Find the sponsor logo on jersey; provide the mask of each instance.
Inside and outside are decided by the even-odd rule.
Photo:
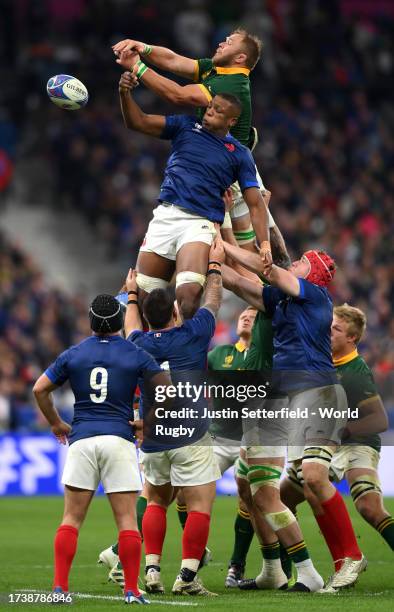
[[[233,152],[235,151],[235,145],[231,143],[225,143],[225,147],[226,147],[228,151]]]
[[[232,362],[234,358],[233,355],[229,355],[225,357],[225,364],[230,365]]]

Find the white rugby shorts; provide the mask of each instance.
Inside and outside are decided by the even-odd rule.
[[[237,444],[236,441],[219,436],[215,436],[213,439],[213,449],[218,465],[220,471],[222,475],[229,468],[235,465],[239,457],[240,449],[240,443]]]
[[[210,246],[214,239],[216,232],[213,223],[205,218],[189,212],[183,208],[167,203],[163,203],[154,209],[153,214],[153,218],[149,224],[148,229],[140,249],[141,252],[153,252],[167,259],[175,261],[177,253],[185,244],[195,242],[202,242]]]
[[[158,486],[170,483],[174,486],[194,486],[206,484],[218,480],[221,476],[216,457],[215,457],[210,435],[207,432],[203,437],[194,444],[170,450],[154,452],[153,453],[145,452],[143,460],[145,479],[153,485]]]
[[[344,477],[347,471],[353,469],[370,469],[377,472],[380,457],[380,453],[375,449],[369,446],[361,445],[343,445],[335,452],[330,465],[330,475],[335,482],[340,482]]]
[[[69,447],[63,472],[62,480],[63,484],[83,489],[95,491],[101,480],[105,493],[136,491],[141,490],[142,486],[135,445],[131,442],[118,436],[110,435],[101,435],[78,440]]]

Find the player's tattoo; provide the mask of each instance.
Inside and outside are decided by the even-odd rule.
[[[270,239],[273,262],[278,266],[285,269],[289,268],[291,264],[291,261],[288,253],[286,247],[283,237],[278,227],[274,226],[275,227],[270,228]]]
[[[221,304],[222,298],[222,279],[221,274],[209,274],[207,280],[205,292],[204,307],[212,311],[212,313],[216,316],[219,310]]]

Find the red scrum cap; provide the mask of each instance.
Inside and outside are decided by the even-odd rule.
[[[336,267],[334,260],[324,251],[309,250],[302,255],[307,258],[310,264],[310,272],[304,279],[319,286],[327,286],[334,278]]]

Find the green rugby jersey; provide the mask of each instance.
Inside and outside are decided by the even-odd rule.
[[[238,97],[242,104],[242,113],[236,124],[231,130],[231,134],[243,144],[247,146],[249,139],[249,135],[252,119],[252,114],[250,84],[249,76],[250,70],[245,67],[215,67],[211,59],[197,59],[194,79],[207,97],[208,103],[216,95],[222,93],[227,93],[232,94]],[[205,110],[205,108],[198,108],[197,114],[201,120]]]
[[[210,370],[221,371],[228,371],[241,370],[245,369],[244,363],[248,351],[246,346],[239,340],[235,345],[224,345],[218,346],[208,353],[208,366]],[[242,423],[241,419],[215,419],[212,423],[209,429],[210,433],[216,436],[238,441],[242,439]],[[214,409],[219,410],[228,407],[226,400],[215,399],[213,403]],[[226,382],[229,382],[227,377]]]
[[[333,361],[339,379],[346,392],[349,409],[356,409],[360,404],[376,398],[379,394],[374,380],[372,372],[364,360],[356,350],[342,358]],[[357,443],[363,445],[370,446],[379,452],[381,448],[381,439],[379,434],[371,434],[358,437],[352,437],[345,442],[350,443]]]
[[[272,319],[265,312],[259,311],[256,316],[252,330],[252,335],[250,347],[246,357],[244,369],[249,370],[272,370],[273,352],[273,340]]]

